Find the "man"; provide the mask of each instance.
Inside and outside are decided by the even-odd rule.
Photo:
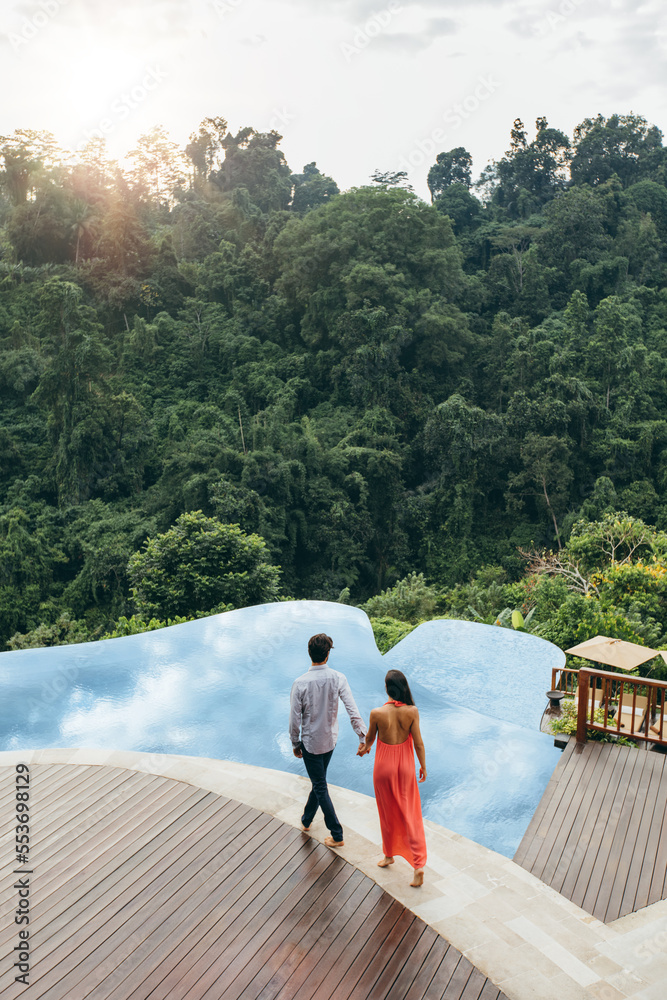
[[[307,645],[312,665],[307,672],[295,680],[291,691],[290,734],[294,755],[303,759],[312,787],[301,821],[303,830],[308,832],[319,805],[331,835],[324,840],[325,845],[331,847],[344,847],[343,830],[337,817],[328,792],[326,773],[338,736],[337,712],[339,698],[343,701],[354,729],[360,740],[360,747],[365,744],[366,728],[358,710],[345,675],[328,667],[327,662],[334,642],[327,634],[320,633],[311,637]]]

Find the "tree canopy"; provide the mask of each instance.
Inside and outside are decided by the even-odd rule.
[[[75,157],[59,149],[52,135],[23,129],[0,139],[0,641],[38,633],[44,643],[86,638],[283,596],[352,601],[385,619],[441,612],[497,618],[513,601],[527,621],[532,592],[542,596],[530,628],[569,612],[559,638],[572,635],[574,617],[648,639],[666,627],[653,584],[667,522],[667,172],[661,132],[640,115],[587,117],[569,136],[543,118],[510,124],[508,149],[473,182],[472,155],[462,146],[437,152],[427,174],[432,205],[413,194],[402,170],[377,170],[369,183],[344,192],[314,160],[295,171],[286,161],[278,131],[231,126],[223,115],[204,119],[181,151],[159,126],[139,138],[127,166],[112,162],[102,140],[92,140]],[[654,542],[637,549],[629,563],[591,563],[606,529],[580,530],[616,518],[645,526]],[[550,573],[546,554],[578,569],[589,589],[564,593],[565,577]],[[602,596],[621,594],[621,578],[640,595],[637,607]]]
[[[268,562],[265,542],[258,535],[246,535],[236,524],[225,524],[196,511],[182,514],[168,531],[147,540],[141,551],[134,554],[128,563],[133,604],[139,614],[147,618],[172,618],[178,616],[195,616],[199,613],[245,607],[275,600],[279,593],[279,570]]]

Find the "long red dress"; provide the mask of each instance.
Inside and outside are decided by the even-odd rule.
[[[386,857],[402,856],[415,869],[423,868],[426,863],[426,846],[418,785],[416,777],[413,739],[411,732],[403,743],[394,745],[382,743],[378,735],[374,764],[373,781],[382,835],[382,848]],[[402,702],[390,702],[398,706]]]

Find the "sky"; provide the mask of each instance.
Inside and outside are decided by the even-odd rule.
[[[21,128],[46,129],[67,149],[79,149],[90,136],[104,134],[111,154],[121,159],[151,127],[159,123],[182,146],[204,117],[223,116],[234,133],[247,124],[260,131],[276,130],[283,135],[282,148],[293,172],[314,161],[344,189],[367,183],[373,171],[406,170],[418,194],[427,199],[426,175],[438,152],[463,145],[472,153],[474,174],[507,151],[513,119],[522,118],[532,139],[535,119],[541,116],[568,134],[586,117],[634,112],[667,132],[667,21],[663,0],[420,0],[155,0],[0,0],[0,136]]]

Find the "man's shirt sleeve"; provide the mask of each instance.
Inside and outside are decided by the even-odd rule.
[[[297,747],[300,742],[300,733],[302,713],[302,693],[297,682],[294,682],[291,690],[290,701],[290,714],[289,731],[291,740],[293,747]]]
[[[339,695],[348,713],[353,728],[360,740],[365,740],[367,729],[358,709],[354,699],[348,682],[345,676],[341,674],[341,684],[339,690]]]

